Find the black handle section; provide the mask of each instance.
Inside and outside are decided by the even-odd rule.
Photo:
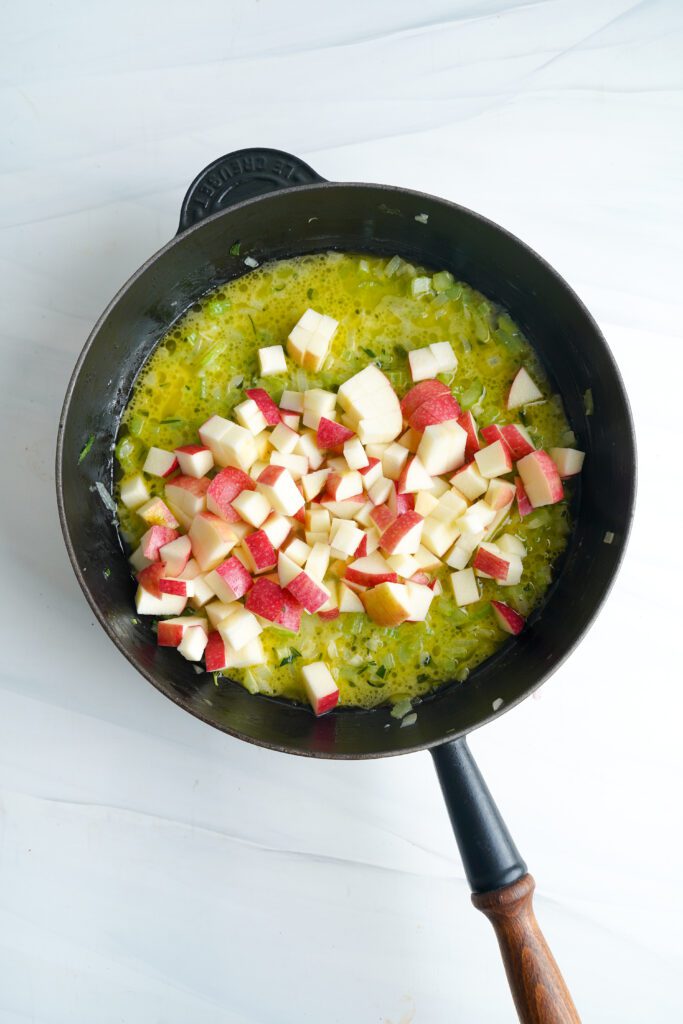
[[[527,873],[527,868],[512,839],[464,738],[431,749],[435,765],[470,888],[475,893],[485,893],[502,888],[518,880]]]
[[[227,154],[215,160],[198,174],[190,186],[182,203],[178,234],[218,211],[224,210],[242,201],[284,188],[323,182],[326,180],[299,158],[281,151],[265,148],[247,148]]]

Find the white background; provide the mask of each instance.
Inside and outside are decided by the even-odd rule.
[[[472,746],[538,883],[537,910],[586,1022],[670,1022],[683,1013],[680,871],[681,689],[681,266],[683,7],[677,0],[550,0],[517,4],[503,0],[160,2],[5,4],[0,39],[0,352],[0,596],[0,1024],[228,1023],[501,1024],[514,1018],[489,924],[472,909],[428,754],[356,764],[314,763],[258,750],[211,730],[167,702],[132,670],[93,621],[70,569],[59,533],[53,489],[53,454],[59,409],[71,368],[100,310],[131,272],[174,233],[181,196],[196,172],[221,153],[254,143],[299,153],[327,178],[388,182],[433,192],[483,212],[532,244],[570,281],[595,314],[616,354],[633,403],[640,449],[640,490],[635,527],[625,566],[604,612],[582,646],[539,695],[474,737]]]

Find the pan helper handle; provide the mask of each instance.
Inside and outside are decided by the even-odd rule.
[[[580,1018],[558,967],[536,921],[532,901],[535,884],[511,837],[463,737],[432,750],[436,769],[472,893],[472,903],[493,922],[512,995],[521,1024],[580,1024]]]

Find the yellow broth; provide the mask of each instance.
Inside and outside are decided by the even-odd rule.
[[[554,395],[533,349],[503,310],[470,287],[437,273],[431,294],[413,298],[410,285],[415,276],[432,272],[399,261],[363,255],[325,253],[265,264],[205,296],[169,330],[141,372],[121,425],[116,451],[121,478],[140,471],[150,445],[169,449],[197,441],[197,428],[214,412],[228,418],[248,387],[263,387],[278,403],[282,390],[333,389],[372,361],[386,373],[400,398],[411,387],[407,351],[436,341],[450,341],[459,361],[457,372],[441,376],[463,408],[471,410],[480,425],[523,421],[537,447],[565,446],[575,443],[559,396]],[[325,660],[340,688],[340,704],[367,707],[422,696],[445,681],[466,679],[470,671],[509,638],[498,626],[489,605],[491,598],[504,600],[525,616],[540,602],[552,579],[552,565],[566,545],[570,524],[566,502],[536,510],[520,521],[515,505],[498,532],[513,532],[528,547],[521,584],[503,588],[492,580],[480,580],[481,600],[459,609],[452,595],[448,566],[439,571],[444,593],[433,600],[426,622],[379,628],[362,614],[345,614],[326,622],[305,613],[299,635],[268,626],[261,635],[269,664],[230,672],[230,677],[254,692],[305,700],[299,667],[308,661]],[[284,343],[291,327],[309,306],[340,321],[322,372],[308,373],[290,363],[287,376],[259,377],[258,347]],[[505,403],[510,383],[522,363],[542,390],[544,400],[508,414]],[[117,501],[121,530],[126,543],[136,544],[147,524]],[[164,480],[146,477],[151,493],[163,493]]]

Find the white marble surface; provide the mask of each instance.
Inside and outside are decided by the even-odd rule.
[[[53,451],[58,413],[70,370],[94,320],[120,283],[173,233],[183,190],[202,165],[229,150],[256,143],[297,152],[329,178],[392,182],[441,194],[486,213],[519,234],[553,262],[591,306],[616,354],[634,405],[641,454],[638,514],[628,557],[608,606],[577,653],[534,699],[474,737],[472,746],[538,882],[537,910],[587,1022],[672,1021],[681,1017],[681,676],[678,652],[680,448],[683,8],[678,0],[531,0],[443,0],[325,3],[262,0],[88,4],[6,4],[0,34],[0,306],[1,557],[0,770],[0,1024],[183,1024],[193,1021],[233,1024],[508,1022],[514,1018],[489,924],[472,910],[429,758],[425,754],[362,764],[313,763],[255,749],[211,730],[180,711],[139,678],[93,621],[72,575],[59,534],[53,490]]]

